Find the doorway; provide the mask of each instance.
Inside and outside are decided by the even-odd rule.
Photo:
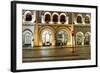
[[[52,44],[52,36],[50,31],[47,30],[43,32],[42,35],[42,46],[51,46]]]
[[[65,31],[61,31],[57,33],[57,40],[56,45],[59,46],[66,46],[67,44],[67,33]]]

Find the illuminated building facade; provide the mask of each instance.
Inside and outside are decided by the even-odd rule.
[[[70,12],[51,11],[44,11],[28,10],[23,10],[22,13],[22,41],[23,47],[34,47],[51,46],[57,46],[72,47],[73,45],[76,46],[90,46],[91,43],[90,42],[91,34],[90,36],[91,30],[91,14],[89,13]]]

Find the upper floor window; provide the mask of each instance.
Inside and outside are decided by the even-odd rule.
[[[32,12],[30,11],[25,11],[24,16],[24,21],[32,21]]]
[[[26,19],[24,20],[28,21],[31,21],[32,19],[32,15],[29,13],[26,14]]]
[[[58,15],[54,14],[53,17],[53,21],[54,23],[58,22]]]
[[[85,20],[84,20],[86,24],[89,24],[90,23],[90,19],[89,16],[85,16]]]
[[[82,17],[81,16],[77,16],[77,21],[76,19],[77,23],[82,23]]]
[[[47,22],[47,23],[51,21],[51,16],[48,14],[46,14],[45,17],[45,22]]]
[[[66,21],[66,16],[65,15],[61,15],[60,17],[60,21],[63,25]]]

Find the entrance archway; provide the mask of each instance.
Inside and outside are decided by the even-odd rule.
[[[46,27],[42,27],[39,31],[39,37],[40,35],[39,40],[39,46],[54,46],[55,44],[55,35],[54,37],[55,32],[53,28],[48,26],[44,26]]]
[[[47,30],[43,32],[42,35],[42,46],[51,46],[52,44],[52,35],[50,31]]]
[[[68,38],[67,32],[63,31],[59,31],[57,34],[57,40],[56,45],[59,46],[66,46],[67,44],[67,36]]]
[[[57,28],[57,30],[56,37],[57,35],[57,34],[62,33],[63,33],[62,37],[63,35],[62,39],[66,40],[65,41],[62,45],[62,46],[68,47],[72,45],[72,37],[71,30],[69,28],[62,26],[64,27],[61,27]],[[56,46],[57,44],[58,40],[56,43]],[[57,36],[56,39],[57,40]],[[60,42],[60,41],[59,40],[59,42]]]

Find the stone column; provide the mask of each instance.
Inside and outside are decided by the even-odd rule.
[[[37,15],[37,11],[35,11],[35,14],[34,12],[36,19],[36,21],[34,25],[34,44],[35,48],[37,46],[39,46],[38,43],[39,39],[38,41],[38,24]]]
[[[61,24],[60,19],[60,15],[58,15],[58,24]]]

